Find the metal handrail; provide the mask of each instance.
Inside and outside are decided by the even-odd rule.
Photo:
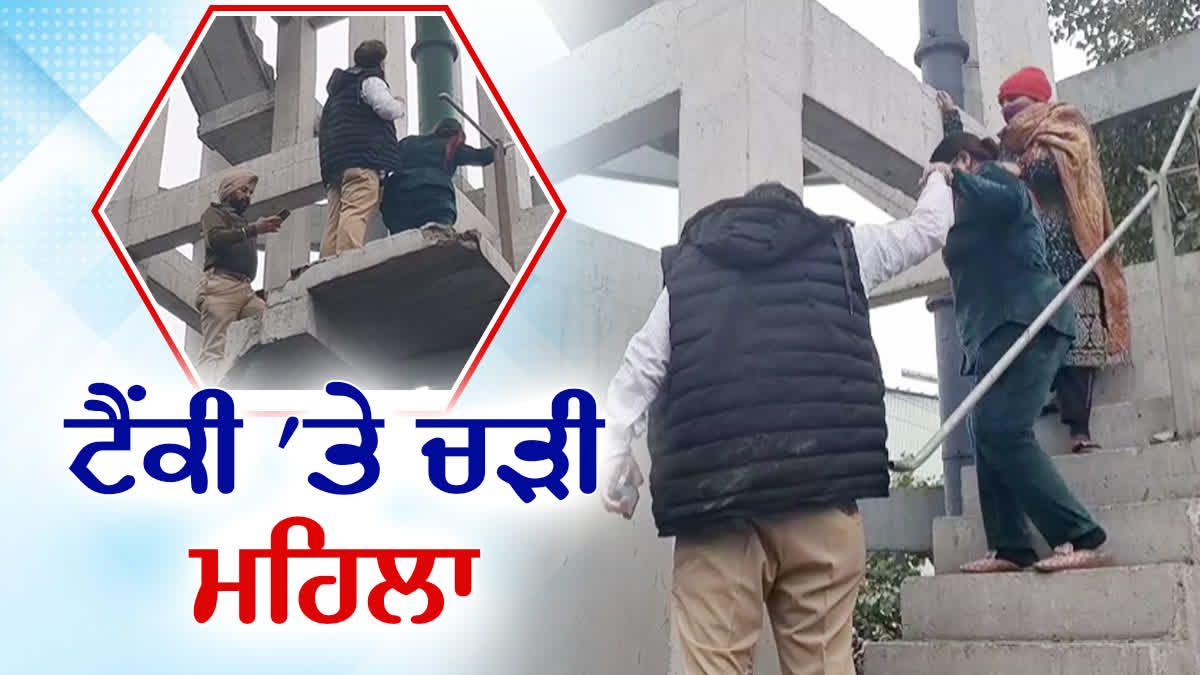
[[[1160,181],[1151,185],[1140,201],[1081,268],[1028,327],[1019,338],[975,387],[915,456],[890,462],[891,471],[902,473],[908,473],[916,470],[925,463],[964,419],[1067,300],[1072,292],[1088,277],[1099,262],[1116,244],[1146,210],[1159,194],[1165,182]],[[1185,112],[1158,175],[1162,176],[1170,168],[1180,147],[1187,128],[1200,103],[1200,87],[1197,87]],[[1173,377],[1180,376],[1172,372]]]

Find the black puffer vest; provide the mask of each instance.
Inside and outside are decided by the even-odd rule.
[[[654,516],[661,536],[706,532],[730,524],[803,510],[849,504],[860,498],[888,496],[889,479],[883,379],[869,321],[868,306],[848,225],[784,200],[739,198],[718,202],[696,214],[684,227],[680,244],[663,250],[663,272],[670,300],[670,355],[667,378],[650,415],[651,489]]]
[[[355,68],[347,70],[335,69],[327,85],[328,96],[322,111],[319,129],[319,151],[322,180],[327,187],[340,184],[345,169],[356,168],[392,171],[401,168],[395,124],[379,117],[361,97],[362,82],[369,77],[384,77],[381,68]]]

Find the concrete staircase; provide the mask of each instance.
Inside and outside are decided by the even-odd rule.
[[[957,574],[957,566],[986,552],[973,467],[963,471],[964,516],[936,519],[933,531],[934,576],[907,579],[902,589],[903,641],[868,645],[866,663],[867,675],[924,675],[960,673],[1086,675],[1193,675],[1200,672],[1200,571],[1194,564],[1200,552],[1200,440],[1104,451],[1082,455],[1060,455],[1054,459],[1066,481],[1109,532],[1108,550],[1117,565],[1112,568],[1044,575],[1035,572],[969,576]],[[1043,555],[1049,547],[1038,541]]]

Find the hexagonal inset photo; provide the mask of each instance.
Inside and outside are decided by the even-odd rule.
[[[107,189],[100,213],[133,264],[131,276],[188,376],[199,385],[238,390],[316,390],[335,378],[376,390],[455,389],[496,331],[543,233],[561,218],[561,205],[453,15],[432,13],[376,16],[234,16],[209,11]]]

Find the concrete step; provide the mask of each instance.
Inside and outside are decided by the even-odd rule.
[[[935,641],[870,643],[866,646],[865,675],[954,675],[958,674],[1001,675],[1193,675],[1197,672],[1195,656],[1185,642],[1168,640],[1125,642],[1052,642]]]
[[[1161,444],[1136,449],[1106,450],[1084,454],[1055,456],[1053,460],[1069,486],[1084,504],[1100,506],[1122,503],[1200,497],[1200,439],[1189,442]],[[976,472],[973,466],[962,469],[962,484],[964,515],[979,514]]]
[[[1092,513],[1110,536],[1104,549],[1113,556],[1117,565],[1134,565],[1173,562],[1193,563],[1200,555],[1200,499],[1191,499],[1119,504],[1093,508]],[[988,551],[981,519],[977,516],[936,518],[933,525],[933,554],[935,571],[939,574],[956,573],[959,566],[984,555]],[[1030,525],[1040,556],[1048,555],[1050,550],[1035,528]]]
[[[1045,575],[1033,572],[981,575],[941,575],[911,578],[902,583],[901,598],[903,635],[905,640],[975,640],[1026,641],[1176,639],[1186,638],[1189,624],[1195,624],[1200,618],[1188,615],[1188,596],[1195,593],[1197,575],[1194,566],[1173,563],[1167,564],[1085,570]]]

